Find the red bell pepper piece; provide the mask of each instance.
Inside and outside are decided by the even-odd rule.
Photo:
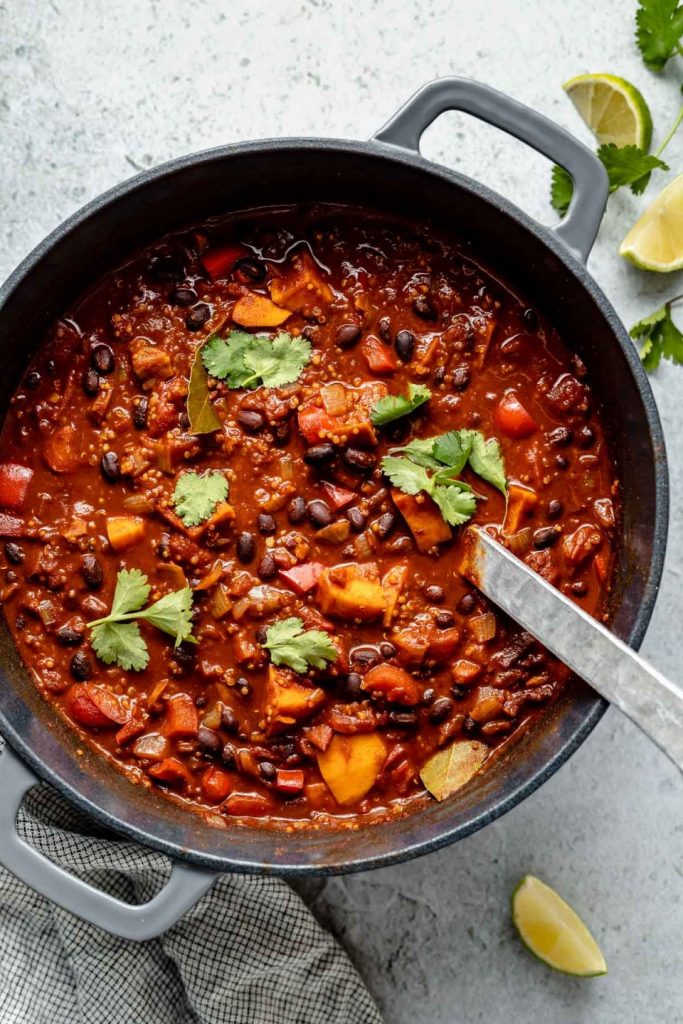
[[[145,731],[146,725],[141,719],[131,718],[118,730],[115,736],[116,742],[119,747],[123,747],[133,739]]]
[[[393,350],[383,343],[376,337],[371,335],[362,343],[362,351],[371,372],[383,375],[394,373],[398,367],[398,360]]]
[[[338,424],[324,409],[317,407],[312,407],[307,409],[300,409],[298,413],[298,424],[300,433],[309,444],[314,444],[334,434]]]
[[[538,425],[518,399],[513,391],[509,391],[503,397],[496,407],[494,414],[494,422],[497,428],[504,434],[513,439],[520,439],[528,437],[538,429]]]
[[[203,775],[201,782],[201,786],[204,797],[209,803],[218,803],[225,799],[230,793],[232,786],[232,780],[230,775],[224,770],[215,766],[209,766]]]
[[[313,589],[317,584],[320,576],[324,568],[324,564],[317,562],[308,562],[293,567],[289,569],[279,571],[279,578],[293,589],[298,595],[304,595]]]
[[[33,475],[33,470],[27,467],[12,463],[0,464],[0,507],[20,511],[24,509],[29,485]]]
[[[291,795],[297,794],[302,792],[304,784],[304,772],[300,769],[277,769],[275,780],[275,788],[280,792]]]
[[[326,497],[328,504],[336,511],[341,511],[353,503],[356,499],[357,495],[354,491],[323,481],[321,487]]]
[[[211,249],[201,255],[201,260],[207,272],[213,280],[227,277],[235,262],[246,255],[246,251],[243,246],[223,246],[215,249]]]
[[[180,693],[167,701],[164,728],[164,735],[169,738],[192,738],[196,736],[199,728],[198,713],[193,700],[188,693]]]
[[[0,536],[5,537],[17,537],[25,535],[26,531],[26,525],[24,521],[16,517],[0,512]]]
[[[125,724],[130,716],[128,711],[124,710],[116,696],[106,689],[91,683],[76,684],[71,687],[67,696],[67,709],[71,717],[79,724],[89,728],[97,727],[102,728]]]

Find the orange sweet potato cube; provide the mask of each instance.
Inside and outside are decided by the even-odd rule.
[[[232,319],[237,323],[246,327],[277,327],[284,323],[291,314],[289,310],[280,308],[267,297],[253,292],[247,292],[236,303],[232,311]]]
[[[266,730],[270,735],[286,730],[297,722],[312,715],[324,701],[325,695],[323,689],[310,687],[298,683],[291,672],[269,665],[265,696],[265,710]]]
[[[427,494],[409,495],[397,489],[392,489],[392,498],[394,503],[405,520],[412,533],[419,551],[424,553],[438,545],[451,539],[452,535],[450,527],[444,520],[438,507]]]
[[[387,605],[387,596],[380,581],[377,565],[373,562],[362,565],[354,563],[345,563],[324,569],[319,578],[317,593],[319,607],[323,614],[328,614],[343,619],[369,621],[383,616]]]
[[[334,293],[322,277],[319,269],[308,251],[305,250],[293,256],[290,267],[285,270],[283,276],[273,279],[270,285],[270,294],[276,304],[292,311],[306,312],[317,306],[327,305],[334,299]]]

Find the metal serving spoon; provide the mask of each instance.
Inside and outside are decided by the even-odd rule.
[[[667,754],[679,769],[683,771],[683,690],[667,679],[617,637],[513,555],[482,529],[471,527],[466,533],[467,553],[460,572],[491,600],[606,699],[626,715]]]

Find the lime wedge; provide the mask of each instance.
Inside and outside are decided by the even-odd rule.
[[[568,974],[584,977],[603,975],[608,971],[605,960],[597,944],[579,917],[565,901],[553,890],[534,876],[526,875],[514,890],[512,902],[513,922],[523,942],[534,955],[553,969]]]
[[[617,146],[635,145],[647,151],[651,142],[652,120],[648,106],[639,90],[625,79],[609,74],[599,73],[579,75],[565,82],[563,87],[582,118],[601,144],[613,143]]]
[[[631,229],[623,240],[618,253],[639,268],[662,273],[683,269],[683,174],[677,177],[664,188]]]

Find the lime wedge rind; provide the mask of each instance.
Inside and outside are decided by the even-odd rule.
[[[612,143],[618,146],[635,145],[646,151],[650,146],[652,134],[652,119],[647,103],[638,89],[625,79],[606,73],[576,75],[563,84],[563,88],[584,121],[601,144]]]
[[[678,176],[663,189],[641,216],[626,235],[619,248],[619,254],[639,269],[660,273],[667,273],[683,269],[683,174]]]
[[[607,966],[603,955],[595,940],[574,910],[551,888],[534,876],[526,875],[517,886],[512,897],[512,919],[523,943],[536,958],[558,972],[579,977],[597,977],[607,973]]]

